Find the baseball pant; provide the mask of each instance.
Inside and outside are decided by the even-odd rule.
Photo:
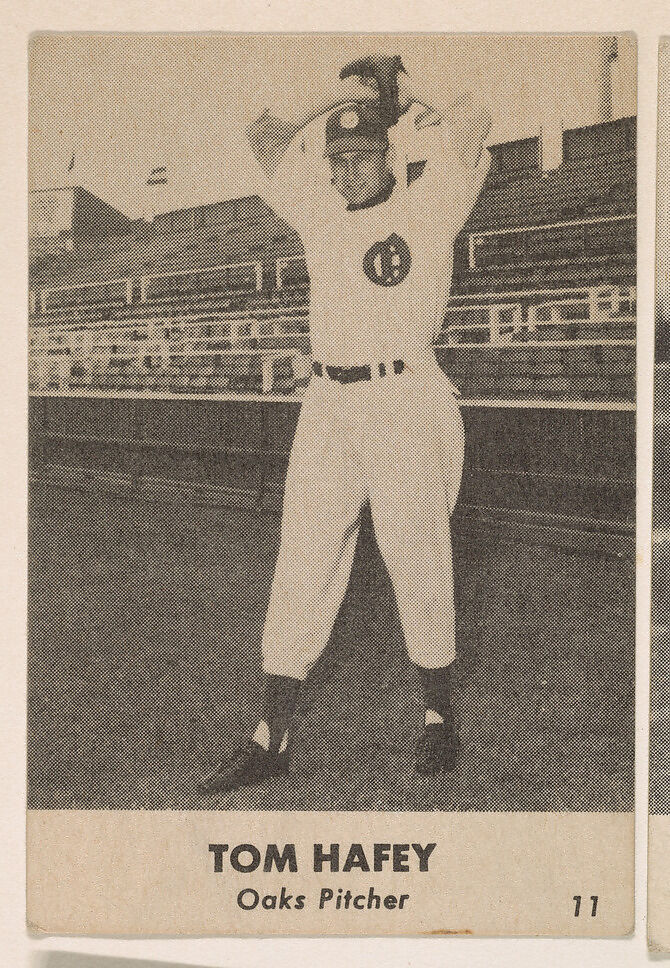
[[[364,502],[369,501],[376,539],[392,582],[410,660],[428,669],[448,665],[455,657],[455,620],[450,519],[460,487],[464,449],[463,420],[451,385],[433,358],[381,378],[343,385],[325,378],[313,377],[305,395],[289,461],[284,498],[280,544],[262,642],[263,663],[266,673],[304,679],[326,646],[349,580]]]

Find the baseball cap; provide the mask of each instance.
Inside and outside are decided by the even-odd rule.
[[[326,125],[325,134],[326,149],[324,155],[326,157],[347,151],[378,150],[388,147],[387,129],[381,118],[378,106],[373,103],[360,102],[342,107],[328,117]]]

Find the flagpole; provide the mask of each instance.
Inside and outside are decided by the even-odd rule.
[[[71,155],[71,159],[66,169],[65,182],[65,187],[68,188],[74,187],[69,184],[70,182],[70,172],[74,171],[75,165],[75,152],[73,148]]]

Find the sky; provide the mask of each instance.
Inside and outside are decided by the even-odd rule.
[[[659,101],[658,134],[657,197],[657,269],[656,278],[659,307],[662,311],[663,326],[670,326],[670,43],[666,40],[661,46],[659,52]]]
[[[299,103],[302,93],[335,79],[341,66],[362,53],[381,51],[401,54],[409,74],[437,107],[464,88],[483,93],[491,107],[493,122],[489,144],[537,134],[541,125],[580,126],[597,120],[597,39],[588,35],[402,35],[86,34],[33,34],[30,53],[29,185],[32,190],[80,184],[133,218],[254,193],[261,181],[243,135],[244,127],[269,103]],[[636,114],[635,51],[632,39],[619,39],[619,58],[614,71],[614,117]],[[166,166],[169,184],[150,189],[144,184],[152,168]],[[74,169],[66,171],[74,153]]]

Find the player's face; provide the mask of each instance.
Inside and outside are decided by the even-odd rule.
[[[382,150],[345,151],[329,157],[333,185],[349,204],[362,204],[372,199],[381,192],[388,180],[389,172],[386,163],[386,152]]]

